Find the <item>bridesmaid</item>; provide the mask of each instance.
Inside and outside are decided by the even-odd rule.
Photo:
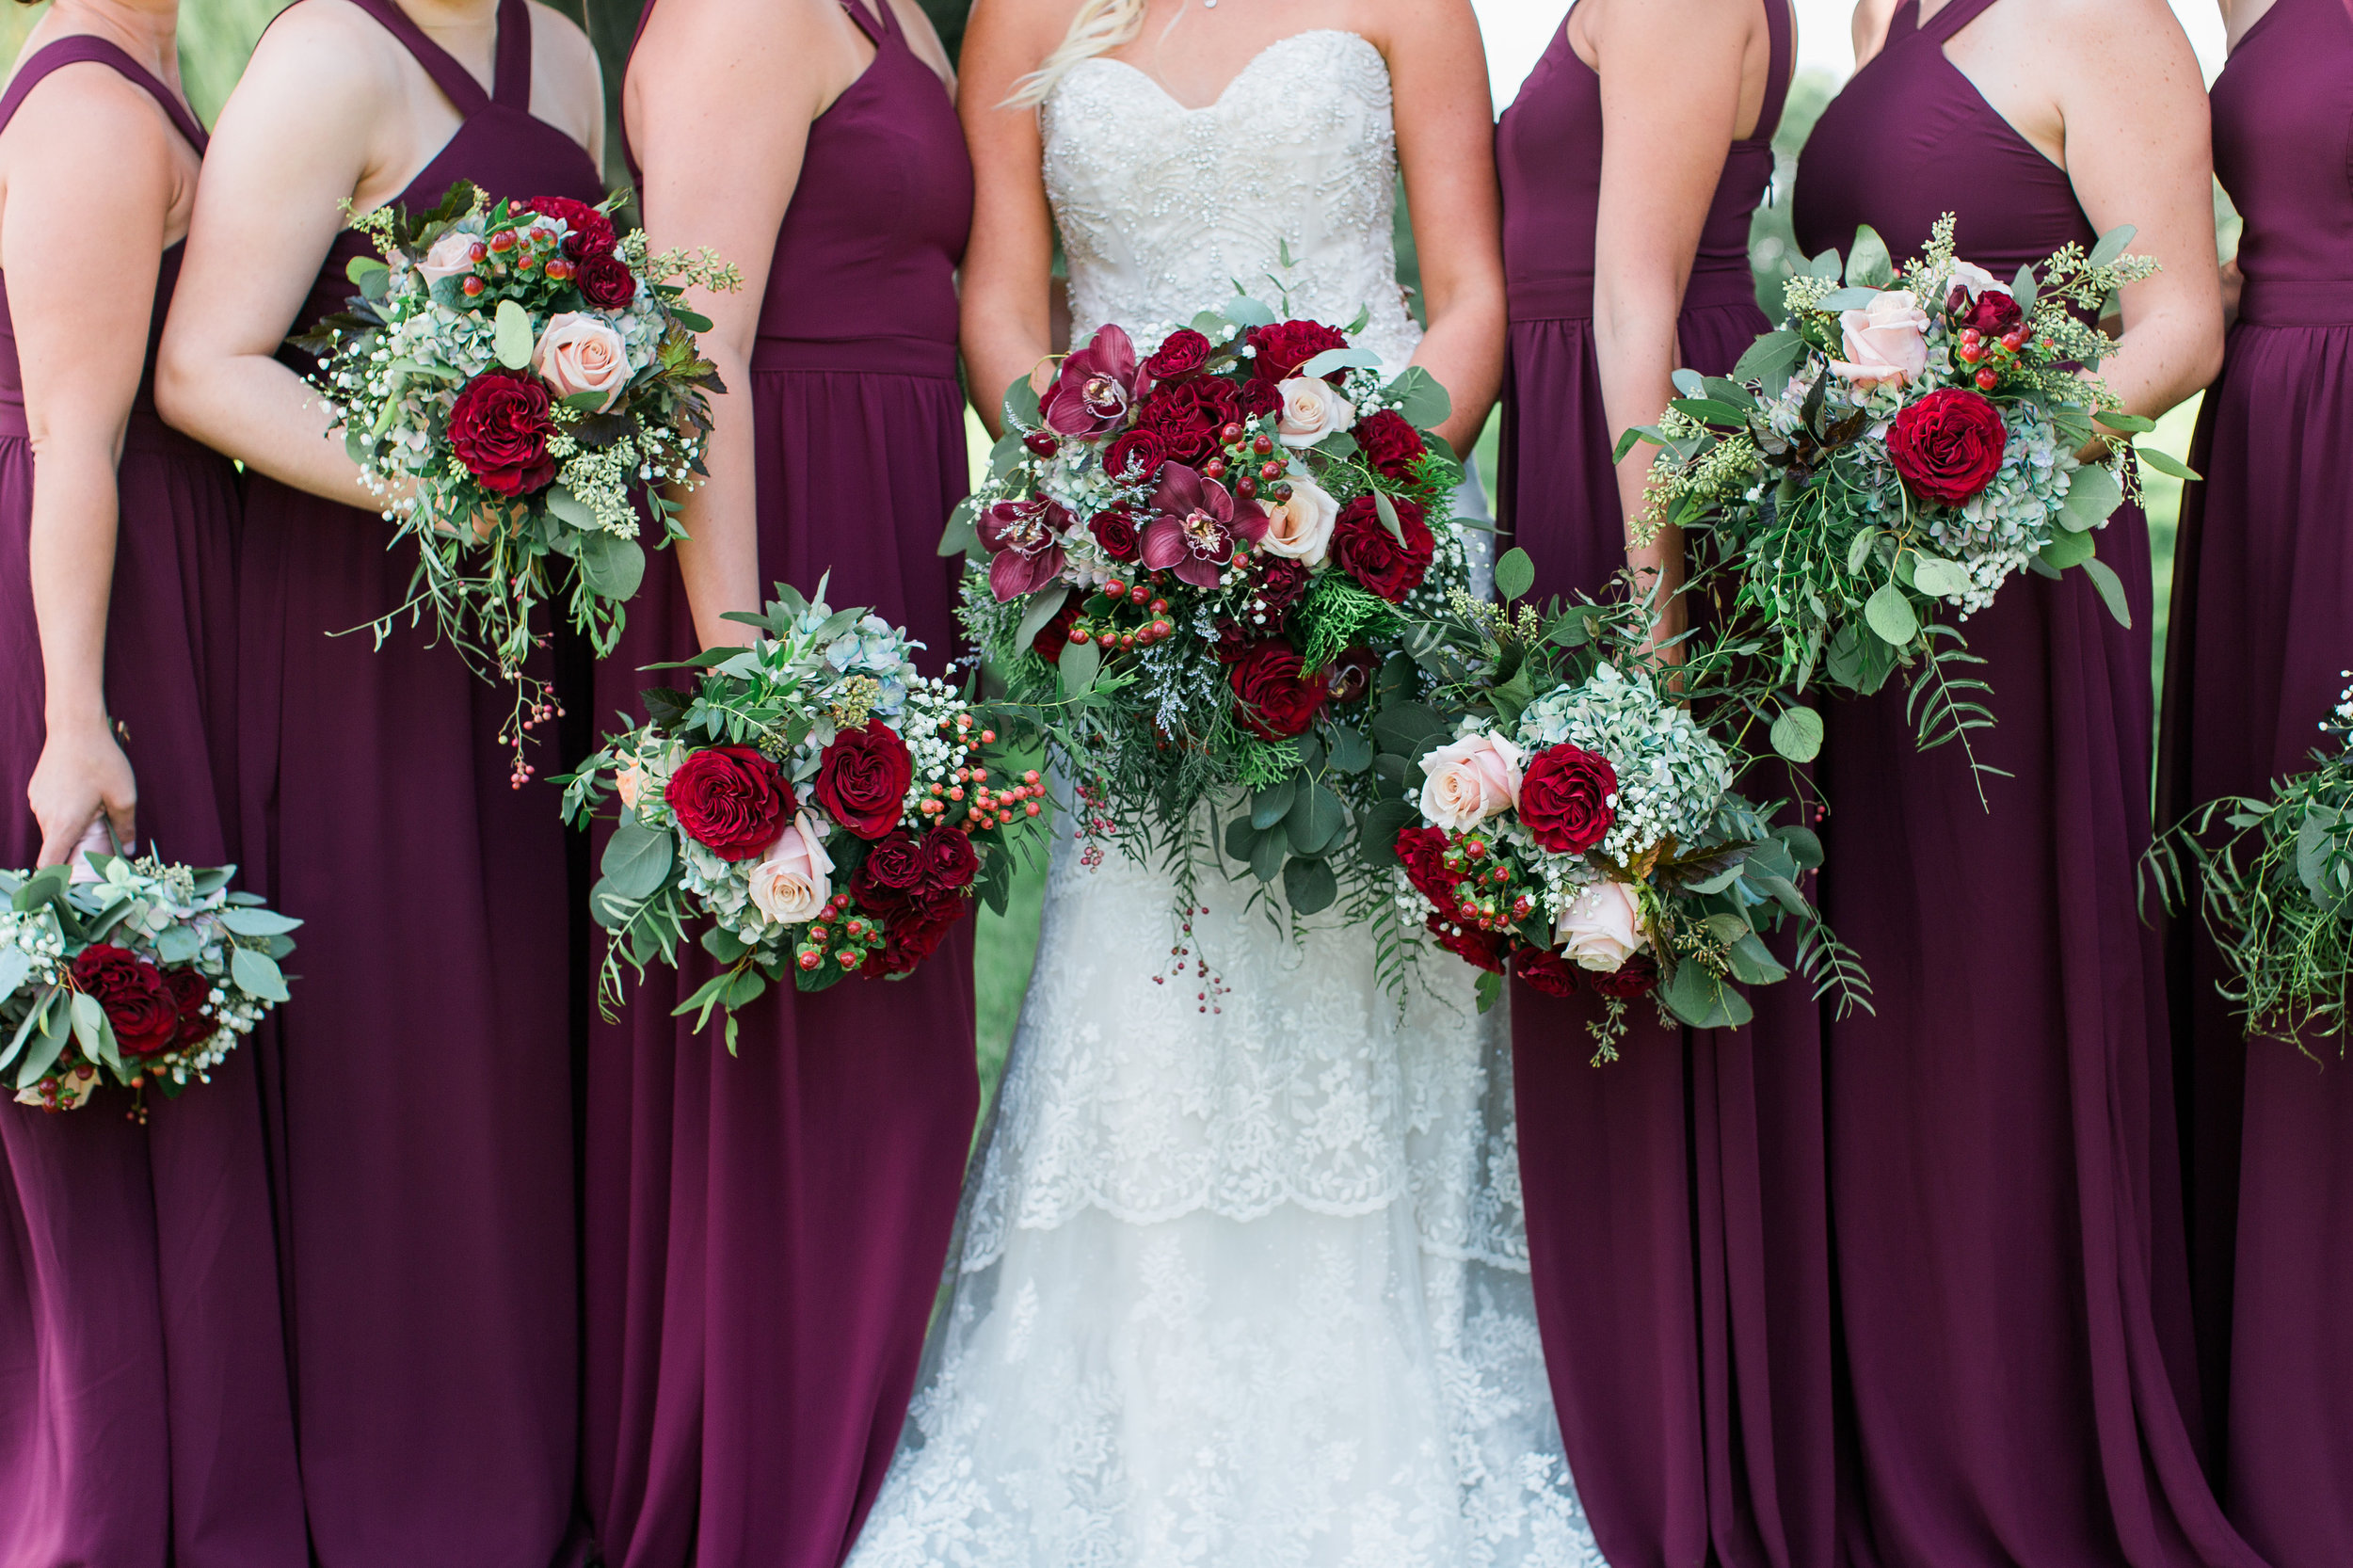
[[[555,792],[542,781],[515,791],[496,738],[507,697],[420,630],[337,637],[402,601],[413,558],[385,550],[386,527],[280,343],[347,297],[346,263],[371,247],[341,227],[340,205],[429,207],[461,176],[498,195],[600,200],[600,78],[585,36],[555,12],[521,0],[298,0],[265,35],[220,123],[190,240],[184,285],[165,343],[159,391],[168,418],[248,466],[248,518],[240,562],[239,755],[245,846],[277,905],[304,915],[299,984],[268,1079],[311,1540],[321,1564],[542,1566],[555,1560],[574,1527],[578,1365],[571,1039],[570,893]]]
[[[2244,275],[2222,375],[2202,410],[2192,463],[2207,479],[2185,493],[2176,563],[2160,781],[2161,822],[2219,794],[2262,794],[2272,778],[2304,770],[2353,662],[2353,12],[2345,0],[2234,0],[2223,8],[2233,48],[2212,94],[2216,168],[2245,222],[2236,267]],[[2281,1039],[2245,1040],[2216,988],[2221,967],[2197,920],[2174,925],[2177,1052],[2186,1070],[2191,1244],[2206,1407],[2226,1508],[2242,1533],[2278,1568],[2353,1563],[2353,1336],[2344,1305],[2353,1289],[2353,1069],[2335,1040],[2308,1043],[2317,1062]]]
[[[205,136],[177,89],[176,0],[58,0],[34,27],[0,106],[0,664],[14,672],[0,710],[0,864],[52,865],[108,838],[200,866],[229,862],[236,492],[230,464],[165,428],[155,416],[147,372],[178,270]],[[307,1560],[275,1269],[261,1104],[249,1048],[136,1126],[120,1091],[104,1090],[71,1113],[0,1105],[0,1561],[302,1568]]]
[[[2154,936],[2136,919],[2135,866],[2148,838],[2150,568],[2144,520],[2128,509],[2099,535],[2100,552],[2124,581],[2134,626],[2119,627],[2083,579],[2021,575],[1964,628],[1992,686],[1999,726],[1971,743],[1988,768],[1983,807],[1959,746],[1917,752],[1900,691],[1829,705],[1820,776],[1830,806],[1822,905],[1871,969],[1879,1011],[1824,1024],[1830,1173],[1852,1486],[1842,1490],[1841,1548],[1859,1561],[1951,1566],[2119,1562],[2140,1568],[2256,1562],[2224,1521],[2199,1468],[2163,996]],[[1940,212],[1955,211],[1961,255],[2000,276],[2125,222],[2165,270],[2122,293],[2122,345],[2099,370],[2130,412],[2159,415],[2213,376],[2220,350],[2205,112],[2195,58],[2162,0],[2062,6],[1991,0],[1866,0],[1855,16],[1858,72],[1819,120],[1799,168],[1795,229],[1807,251],[1850,248],[1858,224],[1872,224],[1898,258],[1917,251]]]
[[[1832,1544],[1829,1268],[1824,1211],[1818,1032],[1808,986],[1798,981],[1755,995],[1761,1023],[1743,1031],[1683,1032],[1638,1022],[1619,1063],[1589,1067],[1586,1028],[1596,1001],[1514,989],[1513,1012],[1523,1186],[1540,1313],[1565,1443],[1598,1541],[1615,1568],[1702,1561],[1783,1565],[1827,1562]],[[1792,16],[1783,0],[1580,0],[1497,127],[1511,327],[1501,477],[1507,519],[1538,565],[1538,595],[1602,594],[1626,567],[1681,583],[1681,542],[1671,534],[1640,550],[1625,541],[1624,518],[1639,510],[1651,446],[1611,467],[1615,432],[1655,422],[1680,365],[1721,376],[1769,324],[1756,305],[1747,254],[1749,221],[1773,170],[1771,142],[1793,66]]]
[[[854,1541],[895,1448],[952,1224],[978,1100],[968,924],[905,983],[850,980],[816,996],[776,989],[743,1014],[737,1052],[669,1015],[702,974],[648,974],[620,1019],[592,1032],[587,1133],[587,1491],[607,1560],[620,1568],[833,1567]],[[723,376],[706,485],[687,499],[689,543],[655,559],[621,651],[599,668],[599,714],[637,712],[638,667],[755,635],[724,613],[757,609],[777,579],[810,592],[828,569],[834,605],[870,604],[928,646],[934,674],[953,651],[956,568],[935,547],[968,472],[956,358],[956,270],[971,212],[970,175],[937,38],[914,0],[663,0],[648,6],[624,83],[624,122],[655,247],[712,247],[743,268],[744,290],[693,300],[715,324],[704,343]]]

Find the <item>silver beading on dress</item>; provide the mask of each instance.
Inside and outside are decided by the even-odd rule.
[[[1038,957],[1000,1096],[968,1178],[947,1308],[936,1329],[903,1446],[855,1554],[852,1568],[1593,1568],[1602,1562],[1561,1453],[1529,1283],[1504,1014],[1477,1015],[1467,968],[1440,954],[1404,1005],[1381,984],[1372,936],[1327,912],[1292,943],[1206,852],[1188,933],[1177,930],[1173,879],[1118,851],[1088,857],[1064,831],[1055,848]],[[1044,104],[1045,180],[1069,257],[1075,332],[1115,320],[1148,341],[1244,288],[1341,327],[1368,312],[1358,340],[1401,369],[1419,337],[1395,284],[1391,88],[1384,57],[1361,36],[1321,29],[1282,40],[1253,59],[1215,105],[1187,111],[1134,68],[1098,58],[1073,69]]]

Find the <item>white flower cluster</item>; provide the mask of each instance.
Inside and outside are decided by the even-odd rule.
[[[2003,408],[2007,436],[2002,464],[1987,488],[1957,508],[1937,507],[1929,514],[1928,533],[1944,552],[1968,568],[1976,587],[1970,592],[1946,597],[1966,614],[1989,606],[2000,585],[2053,539],[2077,459],[2059,446],[2053,424],[2036,405],[2019,401]]]
[[[1610,801],[1615,820],[1598,848],[1622,863],[1633,860],[1669,837],[1683,844],[1697,842],[1708,830],[1734,778],[1724,749],[1679,706],[1662,699],[1648,679],[1602,663],[1588,681],[1545,693],[1522,712],[1514,738],[1530,752],[1565,742],[1607,758],[1617,776],[1617,792]]]

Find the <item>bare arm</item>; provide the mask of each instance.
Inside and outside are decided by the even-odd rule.
[[[145,359],[148,323],[177,181],[165,123],[145,93],[101,66],[70,66],[41,85],[8,127],[8,174],[0,262],[15,299],[105,301],[104,310],[21,309],[15,312],[16,342],[36,471],[28,546],[31,585],[44,673],[44,744],[26,792],[42,833],[40,865],[62,863],[103,814],[125,848],[135,841],[136,782],[110,728],[104,688],[105,641],[119,515],[116,469]]]
[[[1016,82],[1050,52],[1067,23],[1066,8],[1044,7],[1016,0],[976,0],[968,22],[960,59],[959,110],[973,161],[976,188],[974,220],[962,271],[961,338],[971,398],[989,432],[1001,436],[1000,395],[1016,377],[1030,373],[1050,351],[1052,224],[1043,182],[1041,136],[1036,109],[1005,106]]]
[[[2155,418],[2207,384],[2219,370],[2223,349],[2222,307],[2214,237],[2209,124],[2201,76],[2189,44],[2163,0],[2079,0],[2070,7],[2069,71],[2058,74],[2068,172],[2078,199],[2097,232],[2130,223],[2138,230],[2132,250],[2158,258],[2162,271],[2121,292],[2124,328],[2118,352],[2101,365],[2099,374],[2129,412]]]
[[[1856,69],[1860,69],[1879,53],[1883,46],[1887,31],[1897,5],[1897,0],[1859,0],[1852,16],[1851,38]]]
[[[1596,32],[1604,134],[1595,242],[1594,335],[1608,425],[1611,434],[1654,424],[1675,394],[1670,377],[1680,361],[1677,321],[1696,250],[1737,126],[1748,40],[1757,8],[1744,0],[1622,0],[1604,8]],[[1628,559],[1644,589],[1655,582],[1669,595],[1681,585],[1683,563],[1680,531],[1667,527],[1644,546],[1630,542],[1655,447],[1641,442],[1617,467],[1621,506],[1629,530]]]
[[[1468,0],[1416,0],[1401,8],[1383,42],[1392,76],[1397,143],[1420,265],[1428,330],[1414,358],[1448,389],[1453,411],[1438,431],[1460,451],[1476,440],[1499,389],[1507,315],[1500,248],[1500,201],[1494,164],[1494,132],[1483,48]]]
[[[757,611],[766,589],[760,579],[750,362],[776,236],[798,180],[809,124],[834,94],[842,56],[831,0],[745,5],[721,0],[664,0],[641,40],[624,88],[624,111],[640,168],[648,237],[656,249],[711,248],[740,268],[744,286],[731,295],[693,291],[687,303],[714,323],[700,341],[728,391],[712,399],[715,424],[706,458],[709,481],[684,497],[683,524],[691,539],[676,547],[698,636],[705,648],[749,642],[754,629],[720,618],[728,611]]]

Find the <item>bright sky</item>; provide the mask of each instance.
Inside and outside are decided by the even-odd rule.
[[[1497,107],[1508,104],[1523,79],[1548,44],[1567,8],[1565,0],[1473,0],[1486,42]],[[1823,69],[1842,78],[1851,69],[1850,0],[1794,0],[1799,23],[1800,66]],[[2211,81],[2223,63],[2223,29],[2215,0],[2171,0]]]

